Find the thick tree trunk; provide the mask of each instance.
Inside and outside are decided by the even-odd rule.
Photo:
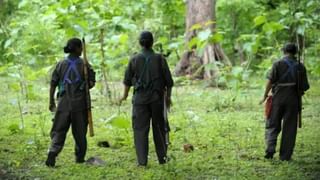
[[[216,66],[216,61],[220,61],[225,64],[231,65],[230,61],[219,44],[208,44],[205,48],[202,54],[198,58],[193,50],[188,50],[190,51],[185,52],[180,61],[177,65],[175,71],[176,75],[191,75],[190,72],[200,72],[197,70],[188,70],[193,63],[201,63],[201,68],[203,68],[202,74],[202,78],[208,79],[216,77],[218,70]],[[186,5],[187,10],[186,17],[186,41],[187,43],[193,38],[197,36],[198,30],[191,30],[192,26],[196,24],[202,25],[202,28],[199,30],[204,30],[208,28],[214,33],[215,32],[216,24],[207,22],[215,22],[215,8],[216,0],[187,0]],[[194,61],[191,59],[197,59],[200,58],[200,60]],[[210,64],[210,68],[206,68],[208,64]]]

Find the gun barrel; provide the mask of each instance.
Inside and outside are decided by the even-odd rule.
[[[167,146],[170,144],[169,133],[170,130],[168,118],[168,110],[166,102],[166,93],[164,93],[164,102],[163,100],[164,107],[163,112],[165,123],[164,122],[165,128],[164,128],[165,130],[165,142]]]

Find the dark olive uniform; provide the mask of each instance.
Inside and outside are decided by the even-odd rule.
[[[52,129],[50,134],[52,141],[49,152],[57,155],[63,148],[68,130],[71,124],[72,129],[72,133],[75,141],[75,154],[78,161],[83,161],[86,153],[87,145],[86,135],[88,122],[87,117],[87,110],[86,97],[84,77],[83,71],[84,65],[82,59],[73,57],[68,57],[68,58],[59,62],[53,72],[51,81],[51,85],[55,87],[58,86],[59,90],[58,95],[58,102],[57,111],[55,115]],[[95,73],[92,68],[89,67],[88,70],[89,77],[89,81],[95,83]],[[77,70],[78,74],[73,70],[68,71],[70,65],[69,61],[73,61]]]
[[[164,102],[163,98],[165,89],[173,87],[173,80],[168,66],[166,61],[162,55],[154,53],[153,50],[143,50],[142,53],[136,54],[130,61],[126,70],[124,81],[125,86],[134,86],[134,88],[132,118],[132,124],[134,132],[134,141],[139,165],[147,165],[148,147],[148,137],[150,125],[150,119],[152,119],[153,136],[159,163],[164,163],[166,158],[167,148],[165,141],[165,123],[163,111],[164,106]]]
[[[282,133],[280,149],[280,160],[290,160],[294,149],[296,137],[297,129],[297,121],[299,109],[297,84],[297,80],[298,68],[300,73],[301,78],[300,86],[301,92],[306,91],[309,87],[306,70],[303,64],[299,65],[295,58],[284,57],[283,59],[274,63],[270,73],[268,77],[272,84],[272,91],[273,97],[271,114],[270,119],[267,120],[266,125],[266,153],[275,153],[276,146],[278,134],[280,133],[282,126]]]

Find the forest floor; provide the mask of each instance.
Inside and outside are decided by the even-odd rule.
[[[63,150],[57,159],[57,168],[47,168],[44,164],[48,147],[50,143],[49,133],[52,123],[52,114],[47,111],[48,97],[48,85],[41,82],[34,82],[40,86],[36,88],[37,94],[35,99],[28,102],[21,100],[21,111],[19,111],[18,94],[10,91],[7,84],[7,80],[0,78],[0,95],[0,179],[106,179],[320,179],[320,80],[311,80],[311,89],[304,98],[303,128],[298,130],[296,146],[292,161],[288,162],[280,161],[277,154],[273,160],[264,160],[264,134],[265,124],[263,106],[258,104],[263,92],[263,82],[252,80],[252,84],[248,89],[234,90],[211,88],[205,88],[202,82],[190,82],[186,85],[175,88],[173,94],[173,107],[169,118],[171,126],[169,154],[171,161],[165,165],[158,165],[150,132],[150,142],[149,163],[147,168],[136,167],[136,157],[133,142],[130,115],[131,117],[131,103],[129,99],[120,107],[109,103],[106,98],[100,95],[97,88],[92,91],[94,110],[93,111],[95,134],[94,138],[88,137],[88,148],[87,157],[99,157],[107,163],[101,166],[74,163],[74,142],[70,132],[69,133]],[[194,145],[194,151],[187,153],[183,151],[183,145],[188,143]],[[107,140],[111,144],[110,148],[97,147],[97,142]],[[24,129],[20,128],[23,117]],[[119,88],[118,94],[123,90]]]

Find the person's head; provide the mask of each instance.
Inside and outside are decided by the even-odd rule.
[[[297,54],[298,50],[297,45],[296,47],[295,43],[287,43],[287,45],[286,43],[282,49],[284,53],[284,54],[288,55],[292,55],[293,56]]]
[[[152,48],[153,44],[153,36],[151,32],[147,31],[143,31],[140,35],[139,40],[140,45],[145,48],[148,49]]]
[[[80,56],[82,52],[82,41],[78,38],[71,38],[73,39],[69,39],[65,47],[64,48],[64,52],[67,53],[78,56]]]

